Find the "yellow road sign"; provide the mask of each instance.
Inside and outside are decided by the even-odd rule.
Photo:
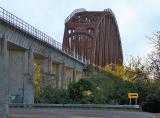
[[[128,98],[138,98],[138,93],[128,93]]]

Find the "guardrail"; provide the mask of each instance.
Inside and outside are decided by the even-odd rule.
[[[116,105],[102,104],[28,104],[18,103],[20,104],[16,103],[15,104],[13,103],[9,105],[11,106],[9,107],[44,107],[59,108],[106,108],[121,109],[140,109],[140,106],[138,105]]]
[[[34,37],[39,40],[46,43],[62,52],[79,61],[85,64],[86,64],[90,61],[88,61],[83,57],[79,55],[78,56],[78,57],[75,56],[74,51],[71,50],[66,48],[65,49],[63,48],[61,43],[58,42],[52,38],[41,31],[37,29],[30,25],[26,22],[9,12],[1,7],[0,8],[0,20],[2,20],[7,23],[26,33],[33,36]]]

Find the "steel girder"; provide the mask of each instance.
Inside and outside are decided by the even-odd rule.
[[[122,64],[123,62],[123,58],[121,40],[117,23],[116,19],[113,12],[109,9],[105,9],[104,11],[87,11],[83,9],[84,10],[76,10],[66,19],[65,26],[63,42],[63,47],[64,49],[68,48],[72,50],[75,54],[79,54],[80,55],[84,58],[88,60],[92,64],[94,64],[102,67],[108,64]]]

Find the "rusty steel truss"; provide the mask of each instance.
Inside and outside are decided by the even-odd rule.
[[[121,42],[119,31],[116,19],[114,14],[110,9],[106,9],[103,11],[87,11],[84,9],[77,9],[70,14],[65,21],[65,26],[63,42],[63,49],[70,49],[75,52],[74,53],[74,54],[78,54],[82,56],[87,60],[91,60],[88,62],[102,67],[108,64],[122,64],[123,62],[123,58]]]

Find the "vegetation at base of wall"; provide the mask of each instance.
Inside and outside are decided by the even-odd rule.
[[[45,87],[41,88],[40,92],[38,98],[39,96],[39,101],[36,102],[38,103],[42,103],[57,104],[64,104],[72,102],[70,101],[68,93],[66,89],[61,89],[53,88],[50,86],[43,86]]]
[[[87,79],[83,79],[79,80],[77,83],[73,83],[69,85],[68,90],[69,97],[73,102],[74,103],[82,103],[80,104],[89,103],[93,103],[94,93],[96,88],[95,83],[94,83],[91,81]]]
[[[94,76],[92,75],[89,77],[80,79],[79,81],[75,83],[71,83],[68,87],[68,89],[57,89],[50,87],[52,86],[47,86],[40,89],[39,98],[39,103],[43,103],[64,104],[68,104],[66,103],[73,104],[71,103],[80,104],[120,104],[124,105],[125,104],[129,104],[128,93],[131,92],[135,92],[139,94],[138,104],[142,105],[142,110],[150,112],[159,112],[160,110],[159,105],[160,107],[160,83],[157,79],[157,81],[147,81],[135,80],[129,81],[131,80],[122,79],[112,74],[108,73],[104,74],[104,71],[100,74],[95,74],[97,72],[93,72]],[[132,98],[132,104],[135,104],[135,102]],[[89,68],[93,71],[94,70],[95,71],[93,68]]]
[[[131,57],[130,61],[128,65],[121,65],[111,64],[104,66],[106,67],[101,67],[93,65],[89,65],[85,70],[86,75],[88,75],[87,78],[83,78],[78,81],[78,82],[70,84],[67,90],[63,90],[55,89],[49,86],[39,89],[37,86],[38,96],[38,102],[43,103],[59,103],[63,104],[68,103],[99,104],[129,104],[128,93],[133,92],[135,92],[139,94],[138,103],[142,106],[142,110],[144,111],[151,112],[156,112],[154,113],[160,112],[160,56],[160,31],[155,34],[154,40],[153,38],[154,49],[147,59],[146,63],[142,63],[142,61],[140,57]],[[135,104],[133,99],[131,104]],[[34,77],[37,78],[39,77]]]

